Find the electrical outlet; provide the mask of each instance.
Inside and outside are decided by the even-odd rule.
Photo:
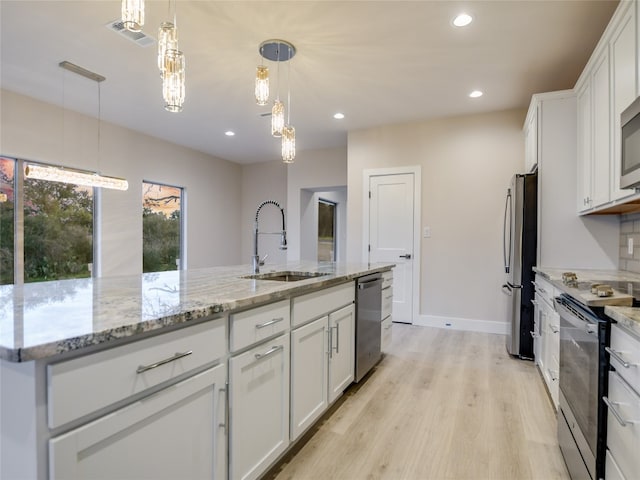
[[[426,238],[430,238],[431,236],[431,231],[429,226],[425,226],[423,230],[423,237]]]
[[[633,255],[634,251],[634,244],[633,237],[629,237],[628,240],[628,253],[629,255]]]

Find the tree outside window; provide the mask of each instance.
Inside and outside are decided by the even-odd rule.
[[[15,165],[15,160],[7,158],[0,157],[0,285],[14,283],[14,228],[15,222],[14,217]]]
[[[143,182],[143,272],[154,272],[180,269],[181,248],[182,242],[181,236],[182,230],[182,206],[183,188],[148,182]]]
[[[25,178],[23,173],[24,161],[0,157],[0,284],[12,284],[18,282],[31,282],[90,277],[93,256],[94,189],[63,183]],[[16,230],[17,205],[22,206],[22,226]],[[16,265],[24,267],[19,272],[13,271]],[[24,254],[18,260],[15,256]],[[19,190],[16,185],[23,186]]]

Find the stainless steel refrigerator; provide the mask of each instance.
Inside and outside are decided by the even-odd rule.
[[[537,173],[514,175],[507,191],[505,202],[503,240],[504,264],[506,278],[502,290],[507,298],[507,315],[508,319],[507,350],[509,354],[527,359],[533,359],[534,308],[532,302],[534,298],[534,273],[532,269],[536,264],[537,222]]]

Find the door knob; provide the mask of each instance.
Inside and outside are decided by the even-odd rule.
[[[411,254],[406,254],[404,255],[400,255],[399,258],[411,259]]]

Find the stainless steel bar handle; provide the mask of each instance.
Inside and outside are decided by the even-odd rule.
[[[332,358],[332,328],[330,327],[324,331],[328,332],[327,333],[327,346],[328,350],[327,353],[330,359]]]
[[[165,364],[172,362],[190,355],[193,353],[191,350],[186,352],[179,352],[175,353],[172,357],[167,358],[149,365],[139,365],[135,373],[139,374],[158,367]]]
[[[604,403],[606,404],[610,412],[611,412],[618,422],[622,427],[626,427],[629,422],[623,419],[619,412],[618,413],[614,406],[615,405],[617,404],[615,402],[611,402],[607,396],[603,396],[602,398]]]
[[[506,240],[507,232],[507,213],[511,211],[511,191],[509,188],[507,195],[505,203],[504,217],[503,224],[503,254],[505,269],[505,273],[509,273],[511,248],[511,215],[509,215],[509,259],[507,259],[507,244]]]
[[[611,355],[613,357],[619,362],[621,363],[624,368],[628,368],[631,366],[635,366],[625,361],[621,356],[619,352],[617,352],[609,347],[605,347],[605,351]]]
[[[258,353],[255,354],[255,359],[261,359],[271,355],[279,351],[284,349],[284,345],[280,345],[278,346],[274,346],[266,352],[262,354]]]
[[[274,324],[280,322],[284,320],[284,317],[276,317],[278,318],[273,318],[273,319],[262,324],[258,324],[254,327],[257,329],[261,329]]]
[[[336,354],[339,354],[339,325],[341,324],[337,323],[335,327],[331,327],[336,329],[336,343],[335,348]],[[333,348],[333,345],[332,346]]]

